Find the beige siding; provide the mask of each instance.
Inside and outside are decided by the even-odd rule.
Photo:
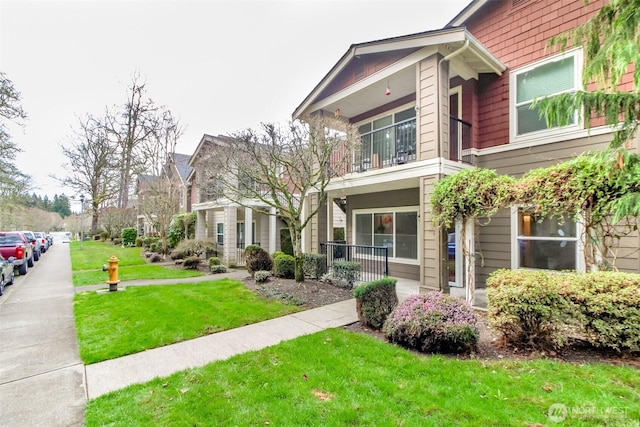
[[[520,177],[528,170],[547,166],[567,160],[586,151],[606,148],[611,138],[609,134],[536,146],[532,147],[479,156],[479,166],[495,170],[499,173]],[[507,209],[495,215],[491,220],[488,225],[477,227],[477,250],[480,255],[477,266],[477,287],[483,287],[489,274],[499,268],[511,268],[511,243],[510,213]],[[615,264],[616,268],[625,272],[640,273],[640,259],[639,250],[640,238],[637,231],[621,238],[616,244],[614,250],[616,255]]]
[[[419,108],[418,113],[419,117],[418,121],[419,125],[417,142],[417,146],[418,159],[428,159],[437,157],[438,125],[437,119],[438,111],[436,100],[437,70],[438,54],[421,61],[418,65],[418,82],[417,101]]]
[[[440,178],[442,177],[438,176],[421,177],[421,219],[422,251],[423,269],[421,277],[421,291],[444,288],[444,290],[448,292],[446,288],[448,281],[446,276],[447,272],[445,267],[447,259],[447,253],[444,247],[446,243],[442,229],[434,226],[431,220],[431,203],[430,198],[434,187]]]

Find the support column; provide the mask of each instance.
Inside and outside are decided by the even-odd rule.
[[[277,224],[276,209],[272,206],[269,211],[269,253],[274,253],[277,249],[276,250],[277,236]]]
[[[245,248],[250,245],[254,243],[252,230],[253,226],[253,209],[245,207],[244,212],[244,229],[245,239],[244,237],[245,244]]]
[[[226,206],[224,209],[224,231],[223,242],[224,240],[223,249],[223,263],[228,266],[237,265],[237,238],[236,234],[237,214],[237,208],[234,206]]]
[[[334,203],[332,198],[328,196],[327,199],[327,233],[326,237],[327,241],[334,241],[334,207],[335,203]]]
[[[196,211],[197,216],[196,219],[196,225],[195,238],[203,241],[206,237],[206,222],[207,218],[206,211],[202,210],[198,210],[200,211]]]

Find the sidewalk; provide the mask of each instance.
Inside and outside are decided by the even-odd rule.
[[[73,288],[71,284],[71,265],[68,245],[56,244],[50,248],[24,277],[16,277],[15,283],[7,288],[4,296],[0,297],[0,335],[1,339],[0,354],[0,425],[13,426],[83,426],[86,398],[84,375],[84,367],[79,357],[73,311]]]

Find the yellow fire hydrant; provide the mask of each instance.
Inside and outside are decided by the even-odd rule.
[[[120,281],[118,278],[118,265],[119,261],[116,256],[112,256],[109,260],[109,265],[103,265],[103,271],[108,271],[109,275],[109,280],[105,283],[109,284],[109,291],[117,291],[117,286]]]

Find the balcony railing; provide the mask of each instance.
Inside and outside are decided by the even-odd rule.
[[[413,118],[361,135],[362,145],[360,152],[354,153],[354,158],[352,172],[361,172],[370,169],[374,169],[407,163],[416,159],[416,119]]]
[[[470,164],[474,163],[470,151],[472,147],[472,131],[471,124],[455,117],[450,117],[450,139],[449,160]]]

